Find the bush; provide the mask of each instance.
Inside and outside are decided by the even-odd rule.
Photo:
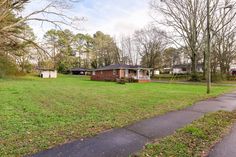
[[[196,82],[200,82],[202,80],[201,76],[197,73],[193,74],[192,73],[190,80],[191,81]]]
[[[126,79],[122,78],[121,79],[117,79],[116,82],[119,84],[125,84],[126,83]]]
[[[15,75],[16,71],[17,73],[17,68],[15,64],[9,60],[8,60],[4,57],[0,56],[0,78],[1,78],[7,75]]]
[[[138,80],[133,78],[129,78],[128,81],[130,83],[137,83],[138,81]]]
[[[125,78],[123,77],[119,79],[116,79],[116,82],[120,84],[131,83],[136,83],[139,81],[137,79],[131,78]]]
[[[224,80],[220,74],[213,74],[212,77],[212,82],[219,82],[223,80]]]
[[[227,75],[227,80],[230,81],[236,81],[236,75],[229,75],[231,74]]]

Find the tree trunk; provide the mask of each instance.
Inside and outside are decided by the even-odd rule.
[[[192,75],[196,75],[197,71],[196,70],[196,65],[197,67],[196,63],[197,65],[196,60],[196,54],[195,52],[191,58],[192,64],[191,69],[191,73]]]
[[[204,51],[203,58],[204,56],[203,61],[203,77],[206,81],[207,78],[207,74],[206,76],[207,72],[207,68],[206,55],[206,51]]]

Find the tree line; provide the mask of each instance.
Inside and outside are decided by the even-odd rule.
[[[160,1],[156,0],[152,0],[151,3],[151,8],[153,12],[153,17],[159,25],[163,25],[172,30],[168,32],[168,37],[171,41],[171,42],[179,47],[183,47],[191,60],[192,74],[196,76],[196,68],[198,63],[203,63],[204,67],[204,78],[206,78],[207,52],[206,54],[207,46],[206,47],[207,39],[207,0],[162,0]],[[213,75],[217,75],[217,70],[219,69],[222,78],[230,72],[230,66],[235,59],[236,46],[235,39],[235,25],[236,7],[235,9],[236,2],[233,0],[210,0],[210,14],[209,20],[210,34],[211,42],[210,40],[211,49],[210,56],[211,71]],[[164,18],[160,20],[158,18],[161,14]]]

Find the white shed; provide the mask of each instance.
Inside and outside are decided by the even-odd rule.
[[[55,70],[40,70],[40,77],[43,78],[57,78],[57,71]]]

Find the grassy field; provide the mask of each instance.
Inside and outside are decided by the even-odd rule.
[[[202,118],[183,128],[178,130],[175,134],[167,137],[161,140],[156,142],[157,143],[147,145],[145,149],[140,154],[135,156],[144,157],[200,157],[207,156],[212,146],[219,141],[220,141],[223,136],[228,133],[231,127],[236,119],[236,112],[227,112],[219,111],[219,112],[208,114]]]
[[[42,79],[33,76],[15,79],[0,79],[0,156],[21,156],[33,153],[82,137],[91,136],[108,129],[116,127],[121,127],[139,120],[157,115],[163,114],[170,111],[180,109],[190,105],[197,101],[218,95],[232,89],[232,87],[222,86],[214,86],[212,95],[205,95],[205,86],[197,85],[165,84],[158,83],[132,84],[122,85],[110,82],[99,82],[91,81],[85,77],[80,78],[73,76],[61,76],[57,79],[53,80]]]

